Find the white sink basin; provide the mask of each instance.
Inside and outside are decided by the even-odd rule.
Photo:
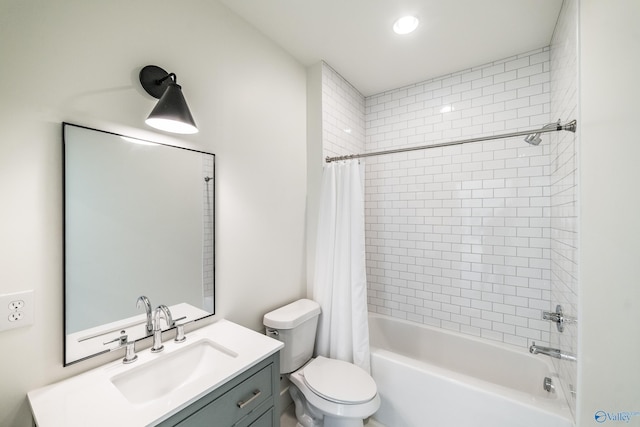
[[[228,365],[236,358],[238,354],[210,340],[201,340],[169,354],[159,353],[154,360],[112,377],[111,382],[128,401],[134,404],[142,404],[161,398],[202,377],[215,372],[227,369]]]

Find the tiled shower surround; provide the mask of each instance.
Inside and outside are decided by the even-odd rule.
[[[541,311],[550,309],[550,189],[549,138],[543,135],[543,143],[536,147],[526,144],[521,137],[366,158],[366,213],[367,273],[369,310],[521,346],[534,342],[549,342],[549,322],[541,320]],[[329,129],[343,138],[352,138],[358,122],[357,114],[340,114],[364,103],[364,151],[368,152],[448,141],[542,127],[553,120],[550,116],[549,48],[544,48],[506,59],[365,98],[355,91],[330,67],[323,65],[323,104],[325,155],[350,153],[363,142],[359,137],[346,146],[336,137],[327,145]]]
[[[365,98],[350,84],[345,80],[326,63],[322,63],[322,89],[323,153],[324,157],[330,157],[363,152],[365,148]]]
[[[550,211],[549,145],[547,136],[540,146],[529,146],[520,137],[366,158],[366,215],[367,257],[370,310],[525,347],[532,341],[544,343],[549,341],[549,322],[541,320],[541,311],[550,308]],[[542,49],[366,98],[366,151],[372,151],[428,144],[542,127],[550,121],[549,49]]]

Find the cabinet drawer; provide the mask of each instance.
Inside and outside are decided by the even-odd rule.
[[[269,399],[272,399],[272,391],[273,387],[272,380],[273,370],[273,365],[269,365],[237,385],[209,404],[205,406],[181,422],[176,426],[191,426],[195,425],[202,426],[229,426],[234,424],[255,409],[262,403]]]

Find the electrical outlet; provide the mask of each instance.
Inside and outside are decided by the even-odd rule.
[[[24,317],[24,316],[23,312],[19,311],[15,311],[10,313],[8,318],[9,322],[14,322],[22,320]]]
[[[34,299],[34,290],[27,291],[8,294],[0,295],[0,331],[10,329],[26,326],[33,324],[35,308]]]
[[[24,308],[24,304],[25,304],[23,300],[15,300],[10,302],[8,308],[11,310],[19,310],[23,308]]]

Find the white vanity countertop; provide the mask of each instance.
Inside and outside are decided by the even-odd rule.
[[[146,349],[137,353],[138,360],[130,364],[123,364],[121,359],[51,385],[28,392],[28,398],[35,421],[39,427],[107,426],[120,425],[142,426],[153,425],[165,419],[179,411],[282,348],[283,343],[259,333],[226,320],[219,320],[214,323],[186,334],[187,341],[179,345],[170,338],[164,341],[165,348],[163,352],[155,354]],[[236,354],[223,364],[225,365],[172,390],[161,397],[148,402],[136,404],[130,402],[116,387],[111,379],[190,346],[208,340]],[[163,372],[159,369],[157,375],[162,376]]]

